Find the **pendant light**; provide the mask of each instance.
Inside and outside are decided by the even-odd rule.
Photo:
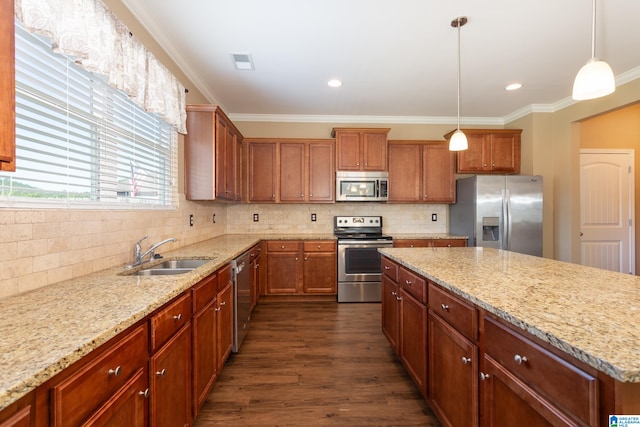
[[[450,138],[449,143],[449,151],[460,151],[468,149],[468,144],[466,136],[460,129],[460,56],[460,28],[467,23],[467,17],[459,17],[451,21],[451,26],[458,29],[457,66],[457,129]]]
[[[611,68],[606,62],[599,60],[595,57],[596,19],[596,0],[593,0],[592,15],[592,46],[591,57],[587,63],[580,69],[574,81],[572,98],[575,100],[585,100],[597,98],[607,95],[615,91],[615,80],[613,72]]]

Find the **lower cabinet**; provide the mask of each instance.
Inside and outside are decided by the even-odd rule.
[[[336,294],[337,290],[337,246],[334,240],[319,240],[317,241],[268,241],[266,245],[266,282],[264,288],[266,295],[300,295],[323,294],[327,295]]]
[[[5,408],[0,413],[0,427],[32,427],[34,424],[34,418],[33,414],[34,410],[34,393],[32,392]]]
[[[393,246],[399,248],[438,247],[467,247],[467,239],[393,239]]]
[[[217,293],[216,313],[217,317],[216,322],[217,326],[216,337],[216,342],[217,372],[221,371],[232,350],[233,342],[233,304],[232,285],[230,281]]]
[[[193,289],[193,341],[192,345],[193,365],[193,412],[197,414],[213,385],[217,377],[216,335],[217,331],[217,322],[216,299],[218,282],[216,274],[212,274],[198,283]]]

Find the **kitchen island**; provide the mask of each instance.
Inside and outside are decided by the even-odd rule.
[[[537,368],[530,349],[529,359],[517,353],[504,362],[498,357],[508,349],[492,349],[509,340],[519,343],[521,338],[532,348],[557,359],[560,365],[572,364],[571,373],[579,371],[586,388],[585,394],[590,401],[583,417],[568,418],[562,422],[569,425],[577,419],[586,425],[596,425],[610,414],[640,414],[640,300],[640,279],[634,276],[495,249],[470,247],[459,248],[380,249],[383,256],[398,268],[426,279],[423,303],[428,309],[429,334],[436,335],[438,323],[430,320],[444,320],[443,324],[457,325],[446,318],[453,310],[454,303],[435,301],[441,295],[468,308],[475,331],[467,333],[464,341],[478,352],[478,363],[472,362],[473,356],[462,356],[463,362],[476,365],[475,394],[471,398],[483,403],[483,393],[496,392],[487,373],[497,362],[514,363],[525,368],[521,377],[516,372],[510,380],[529,385],[545,375],[544,369],[535,376],[527,377]],[[439,383],[438,372],[428,372],[425,393],[431,404]],[[547,384],[561,381],[557,378],[545,378],[546,384],[531,387],[535,393],[544,395]],[[574,396],[568,399],[570,406],[580,393],[577,388]],[[427,353],[437,353],[436,349],[428,347]],[[404,286],[403,280],[397,280],[399,289]],[[566,407],[559,411],[563,417]],[[446,418],[446,414],[439,413],[440,418]],[[401,295],[396,288],[394,296]],[[506,368],[504,374],[512,375]],[[476,384],[479,375],[481,385]]]

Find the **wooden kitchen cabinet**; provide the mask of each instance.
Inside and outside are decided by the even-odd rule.
[[[337,245],[335,241],[305,241],[303,244],[303,283],[302,292],[305,294],[337,294]]]
[[[520,174],[521,154],[521,134],[522,130],[512,129],[463,129],[468,141],[469,149],[457,152],[457,173],[468,173],[472,174],[481,173],[512,174]],[[453,131],[444,136],[448,140]]]
[[[455,153],[448,150],[447,145],[441,142],[425,141],[389,141],[388,152],[389,186],[389,201],[407,203],[455,203]]]
[[[0,10],[0,44],[0,94],[1,99],[0,106],[0,171],[15,171],[16,166],[15,151],[15,59],[14,3],[12,0],[2,0]]]
[[[248,187],[248,202],[275,202],[276,198],[277,176],[278,172],[277,167],[277,142],[259,142],[251,140],[247,140],[248,148],[248,175],[247,179]]]
[[[168,426],[166,427],[189,426],[191,422],[193,405],[192,394],[192,353],[191,332],[192,297],[191,292],[186,292],[150,318],[151,354],[149,362],[150,376],[150,393],[149,397],[150,413],[150,426],[155,427]]]
[[[237,201],[241,200],[241,182],[237,182],[241,166],[240,149],[238,145],[242,145],[242,135],[219,107],[215,105],[187,105],[187,133],[184,138],[185,172],[185,191],[187,200],[210,200]]]
[[[215,273],[200,281],[193,288],[193,338],[192,342],[193,368],[193,412],[195,416],[204,402],[217,377],[216,337],[217,327],[216,300],[218,281]]]
[[[233,291],[231,266],[228,264],[218,270],[218,291],[216,299],[217,327],[216,338],[217,372],[220,372],[232,351],[233,341]]]
[[[298,203],[335,202],[335,146],[333,140],[315,139],[259,139],[247,139],[248,149],[248,202]]]
[[[336,140],[336,169],[340,171],[387,171],[387,136],[390,128],[333,128],[332,135]]]
[[[148,378],[147,368],[148,352],[148,330],[145,323],[111,341],[95,358],[88,358],[66,370],[64,376],[59,380],[54,380],[50,388],[50,422],[52,426],[76,426],[89,421],[91,425],[116,425],[115,421],[125,413],[137,420],[145,421],[147,412]]]
[[[597,426],[599,422],[598,379],[593,375],[569,363],[543,348],[514,330],[489,316],[484,316],[484,332],[485,352],[482,369],[483,412],[486,419],[485,425],[498,426],[514,414],[501,414],[505,404],[514,405],[528,415],[528,421],[520,425],[534,426],[551,424],[558,425],[578,425]]]
[[[393,247],[400,248],[408,248],[431,247],[467,247],[467,239],[459,239],[455,238],[449,239],[442,238],[440,239],[393,239]]]
[[[261,258],[262,246],[260,243],[252,247],[249,252],[250,262],[249,269],[250,267],[250,310],[252,313],[260,296],[261,288],[260,284],[261,282],[261,264],[260,266]]]
[[[266,247],[266,274],[265,295],[287,294],[291,295],[336,294],[337,290],[337,250],[336,241],[268,241]]]
[[[33,414],[34,410],[34,393],[32,392],[5,408],[0,413],[0,427],[31,427],[34,422],[34,418]]]

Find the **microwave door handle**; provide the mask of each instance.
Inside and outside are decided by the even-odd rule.
[[[375,197],[379,197],[380,195],[380,182],[379,180],[375,180]]]

